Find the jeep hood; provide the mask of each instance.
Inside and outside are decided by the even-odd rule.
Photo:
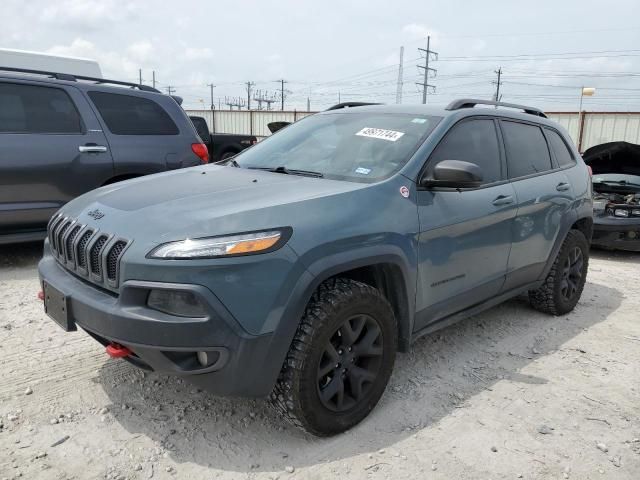
[[[91,225],[103,231],[129,238],[145,239],[153,243],[190,238],[227,234],[292,225],[297,217],[323,213],[322,204],[323,199],[368,187],[368,184],[314,178],[239,168],[207,165],[147,176],[103,187],[79,197],[63,207],[63,214],[78,218],[81,223]],[[301,202],[309,205],[301,207]]]

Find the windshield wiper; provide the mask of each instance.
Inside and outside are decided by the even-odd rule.
[[[231,159],[225,159],[214,163],[217,165],[227,166],[230,165],[237,168],[242,168],[240,164],[233,158],[229,158]]]
[[[324,176],[321,172],[317,172],[313,171],[296,169],[289,169],[284,166],[279,166],[277,167],[247,167],[250,169],[254,169],[272,172],[277,173],[297,175],[313,177],[318,178],[323,178]]]

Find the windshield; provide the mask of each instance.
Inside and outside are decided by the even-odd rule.
[[[245,168],[278,169],[279,173],[317,174],[326,178],[365,182],[380,180],[389,176],[401,168],[441,119],[425,115],[364,113],[334,113],[310,116],[285,128],[235,157],[238,166]]]
[[[640,190],[640,176],[624,174],[600,174],[594,175],[593,179],[594,189],[597,185],[599,191],[604,187],[610,189],[634,191],[633,192]]]

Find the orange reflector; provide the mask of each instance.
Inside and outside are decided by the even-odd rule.
[[[266,250],[276,244],[280,237],[280,235],[278,235],[268,238],[259,239],[253,240],[247,240],[238,242],[227,250],[227,254],[235,254],[248,253]]]

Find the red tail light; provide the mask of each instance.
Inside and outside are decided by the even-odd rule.
[[[205,144],[203,143],[193,143],[191,146],[193,152],[201,159],[202,163],[206,163],[205,164],[209,162],[209,157],[208,150]]]

